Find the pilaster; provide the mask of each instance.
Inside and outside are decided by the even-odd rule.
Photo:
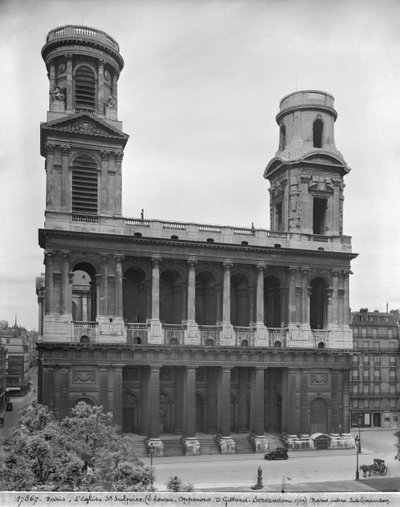
[[[184,387],[183,391],[184,397],[184,403],[183,410],[184,418],[183,439],[186,454],[195,455],[200,454],[200,444],[196,437],[195,425],[196,425],[196,367],[186,367],[184,371]]]
[[[228,367],[221,367],[218,372],[217,403],[217,439],[220,449],[221,454],[231,454],[235,453],[235,443],[231,437],[230,433],[231,401],[231,393],[230,389],[231,375],[231,369]]]
[[[268,443],[264,435],[264,408],[265,404],[264,397],[264,373],[265,369],[261,367],[256,367],[252,369],[251,378],[251,403],[250,410],[251,408],[250,417],[250,440],[253,442],[254,448],[257,453],[264,452],[268,449]]]
[[[223,274],[223,316],[221,337],[220,341],[221,345],[227,345],[225,346],[234,345],[235,340],[234,331],[233,327],[231,323],[230,307],[231,303],[230,290],[230,271],[233,264],[230,260],[226,260],[223,264],[224,271]]]
[[[190,257],[188,260],[188,273],[187,296],[187,320],[188,321],[184,322],[185,326],[185,344],[192,345],[200,344],[200,335],[199,331],[198,326],[195,319],[195,286],[196,270],[195,268],[197,261],[195,257]]]
[[[160,438],[160,406],[159,402],[160,398],[160,365],[153,365],[148,368],[148,391],[147,393],[148,397],[147,401],[148,409],[147,434],[146,443],[149,447],[152,447],[155,456],[163,456],[163,444]]]
[[[255,336],[255,340],[254,345],[264,347],[268,345],[268,331],[265,325],[264,320],[264,276],[265,264],[260,261],[257,265],[257,274],[256,297],[256,320],[254,332]]]
[[[159,344],[163,343],[164,339],[163,334],[161,323],[159,319],[159,310],[160,302],[159,285],[160,275],[159,270],[159,266],[161,259],[159,256],[152,256],[152,280],[151,303],[151,318],[148,322],[149,331],[148,334],[149,338],[149,342],[153,344]]]

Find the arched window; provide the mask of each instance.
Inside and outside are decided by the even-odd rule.
[[[184,297],[183,292],[182,279],[180,275],[177,271],[171,269],[163,272],[160,277],[160,319],[162,323],[171,324],[179,324],[183,319],[183,303]]]
[[[248,326],[251,319],[250,317],[249,294],[249,286],[247,278],[241,274],[236,274],[231,279],[231,323],[235,326]]]
[[[286,145],[286,129],[285,125],[281,125],[280,128],[280,135],[279,150],[284,150]]]
[[[87,263],[78,263],[73,270],[72,297],[72,312],[73,321],[78,322],[92,322],[96,320],[96,288],[95,277],[96,273],[93,267]],[[82,328],[82,336],[86,334],[84,331],[90,332],[91,329]]]
[[[124,273],[123,282],[123,314],[125,322],[131,322],[129,323],[139,322],[144,323],[148,317],[147,310],[147,288],[145,274],[141,269],[134,268],[130,268]]]
[[[72,212],[78,214],[86,214],[97,215],[98,209],[98,176],[97,165],[95,161],[92,157],[85,155],[80,155],[73,161],[72,176]]]
[[[280,284],[279,279],[274,276],[267,276],[264,281],[264,321],[265,325],[269,328],[281,328],[281,309],[280,288]]]
[[[75,73],[75,112],[95,112],[96,98],[96,87],[95,76],[92,70],[87,66],[80,66]]]
[[[196,276],[195,307],[196,322],[200,325],[215,325],[217,321],[217,301],[216,280],[212,273],[206,272],[201,272]]]
[[[324,329],[326,322],[326,282],[321,278],[316,278],[311,281],[310,288],[311,288],[310,303],[310,323],[311,329]]]
[[[313,126],[313,147],[320,148],[322,147],[323,127],[323,123],[322,120],[318,119],[314,121]]]

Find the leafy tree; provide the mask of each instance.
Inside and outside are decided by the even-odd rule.
[[[50,490],[129,491],[152,490],[154,479],[152,469],[144,466],[134,453],[128,439],[119,435],[117,426],[113,425],[111,413],[105,414],[101,407],[93,407],[81,402],[72,411],[72,416],[64,418],[61,422],[57,421],[51,411],[46,407],[35,402],[20,413],[19,428],[13,429],[3,446],[3,451],[0,457],[0,490],[32,490],[37,489]]]
[[[167,484],[167,487],[168,491],[177,492],[190,492],[194,490],[193,486],[189,483],[186,484],[182,482],[182,481],[179,477],[175,476],[170,478]]]

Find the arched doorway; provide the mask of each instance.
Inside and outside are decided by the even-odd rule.
[[[310,323],[311,329],[324,329],[326,322],[326,310],[327,302],[326,293],[327,285],[325,281],[321,278],[314,278],[311,282],[310,287],[311,291],[310,298]]]
[[[196,277],[195,302],[196,322],[200,325],[215,325],[217,321],[217,307],[216,284],[214,276],[209,272],[201,272]]]
[[[138,403],[137,399],[133,394],[129,393],[124,393],[123,398],[123,429],[122,427],[124,433],[139,433],[138,412]]]
[[[200,433],[204,432],[203,405],[203,400],[201,396],[197,393],[196,394],[196,427],[195,431]]]
[[[171,408],[171,401],[168,395],[164,393],[160,393],[160,433],[172,433],[171,416],[172,411]]]
[[[322,398],[316,398],[311,402],[310,409],[310,433],[328,433],[328,405],[326,401]]]
[[[145,322],[148,316],[147,307],[147,286],[145,278],[145,273],[140,269],[134,268],[130,268],[124,273],[123,284],[123,314],[125,322]]]
[[[184,320],[183,309],[184,308],[183,303],[184,299],[183,294],[183,282],[178,272],[174,270],[165,270],[160,277],[160,319],[162,323],[171,324],[179,324]]]
[[[96,271],[93,266],[87,263],[79,263],[73,267],[72,297],[72,317],[73,321],[80,321],[82,322],[95,321],[97,312],[96,303],[96,283],[95,279]]]
[[[249,286],[247,278],[242,274],[237,274],[231,277],[231,322],[233,326],[241,326],[245,327],[249,326],[250,320],[250,307]]]
[[[267,276],[264,281],[264,322],[266,327],[273,328],[281,328],[281,308],[280,287],[280,283],[278,279],[274,276]]]

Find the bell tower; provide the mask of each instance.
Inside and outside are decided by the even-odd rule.
[[[265,168],[264,177],[270,181],[270,230],[276,231],[325,236],[341,236],[343,232],[343,178],[350,170],[336,146],[334,136],[334,123],[337,117],[333,97],[326,92],[309,90],[291,93],[280,101],[280,110],[276,117],[279,128],[279,148],[274,157]]]
[[[118,79],[124,64],[117,42],[104,32],[86,27],[68,25],[51,31],[41,52],[47,68],[49,83],[49,108],[47,114],[47,122],[41,125],[41,154],[46,160],[46,226],[53,225],[61,226],[72,217],[72,221],[92,223],[96,216],[120,217],[122,209],[121,161],[128,136],[122,132],[122,124],[118,119]]]

